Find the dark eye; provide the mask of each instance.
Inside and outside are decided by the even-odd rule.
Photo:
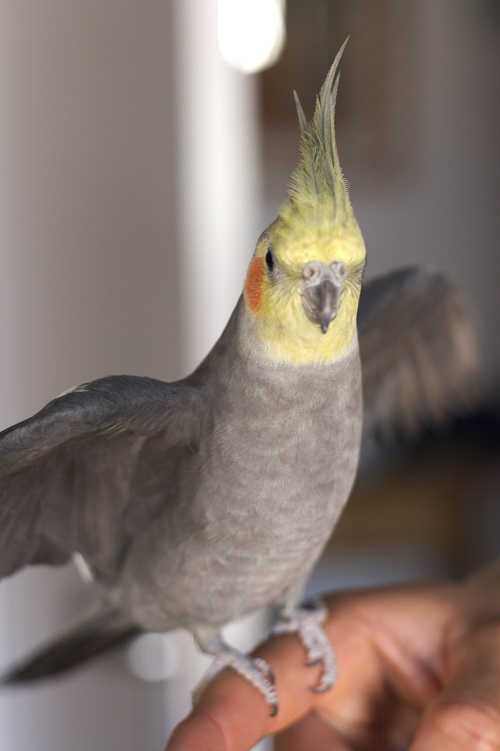
[[[269,272],[272,272],[274,268],[275,264],[274,256],[273,254],[272,247],[270,246],[267,251],[265,256],[265,260],[267,268],[268,268]]]

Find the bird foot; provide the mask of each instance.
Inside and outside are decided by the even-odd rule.
[[[225,668],[230,667],[254,686],[263,696],[270,708],[270,716],[275,716],[278,711],[278,699],[276,690],[274,686],[274,674],[266,661],[260,658],[252,658],[240,651],[229,646],[222,638],[218,637],[203,651],[215,656],[214,660],[197,685],[193,693],[193,700],[195,704],[208,683]]]
[[[321,624],[325,621],[327,614],[327,609],[324,603],[320,598],[316,598],[309,607],[295,608],[287,608],[282,611],[280,619],[271,631],[273,635],[292,633],[296,633],[307,651],[306,666],[310,667],[321,664],[323,669],[319,685],[310,689],[314,693],[323,693],[329,690],[335,683],[338,673],[337,664],[334,650]]]

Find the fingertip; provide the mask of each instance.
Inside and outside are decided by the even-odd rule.
[[[230,670],[225,670],[207,686],[191,714],[177,726],[164,751],[247,751],[266,733],[270,715],[270,709],[263,698],[256,689]]]
[[[220,728],[209,718],[205,716],[198,717],[194,714],[191,714],[176,727],[167,744],[165,751],[227,751],[225,740]]]
[[[500,749],[500,714],[497,708],[489,707],[487,702],[483,702],[478,698],[474,701],[464,698],[451,701],[441,701],[428,713],[411,746],[409,751],[427,751],[438,747],[442,751],[468,751],[472,749]]]

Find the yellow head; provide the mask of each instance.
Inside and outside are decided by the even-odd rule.
[[[313,119],[307,122],[297,96],[296,100],[301,134],[299,163],[291,178],[288,197],[277,218],[259,238],[248,272],[245,287],[245,297],[247,308],[255,318],[259,337],[268,355],[274,359],[298,363],[328,361],[342,357],[353,345],[356,334],[356,316],[366,252],[362,236],[351,207],[347,187],[341,172],[335,139],[334,114],[338,82],[337,69],[345,44],[336,57],[319,94]]]

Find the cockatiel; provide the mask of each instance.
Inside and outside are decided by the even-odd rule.
[[[35,416],[0,434],[0,575],[6,576],[31,563],[61,564],[76,555],[88,566],[100,593],[95,607],[58,641],[5,676],[6,683],[54,674],[142,630],[166,631],[180,626],[191,631],[202,648],[216,656],[214,671],[230,664],[258,687],[275,712],[277,700],[268,666],[230,648],[219,635],[223,627],[235,618],[270,603],[284,616],[277,630],[296,630],[306,646],[309,660],[321,659],[325,668],[318,690],[325,690],[335,681],[335,659],[321,629],[321,610],[298,609],[304,583],[331,534],[350,493],[355,476],[362,433],[364,387],[369,428],[402,427],[437,416],[448,407],[463,403],[473,390],[478,374],[474,333],[459,295],[441,276],[422,270],[402,270],[362,287],[366,252],[339,163],[333,125],[341,49],[322,87],[310,123],[296,98],[300,129],[300,161],[291,179],[288,197],[275,221],[260,236],[250,263],[242,295],[219,341],[201,365],[186,379],[173,383],[132,376],[108,377],[77,387],[51,402]]]

